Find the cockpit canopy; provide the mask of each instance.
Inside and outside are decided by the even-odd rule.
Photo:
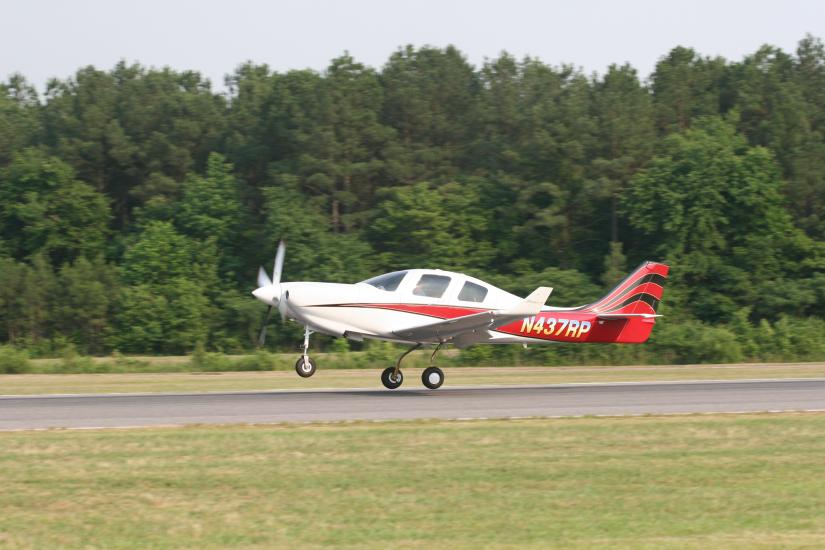
[[[402,283],[408,275],[415,279],[415,284],[409,283],[403,287],[414,295],[437,299],[442,298],[454,280],[463,284],[457,294],[457,300],[476,303],[483,303],[489,290],[486,286],[469,280],[464,275],[447,272],[428,272],[420,270],[403,270],[380,275],[361,282],[388,292],[394,292],[398,290]],[[456,290],[452,290],[449,295],[456,296]]]

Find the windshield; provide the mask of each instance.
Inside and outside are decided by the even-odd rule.
[[[362,282],[370,285],[381,290],[390,291],[395,291],[398,287],[406,275],[408,271],[396,271],[398,272],[393,272],[371,278]]]

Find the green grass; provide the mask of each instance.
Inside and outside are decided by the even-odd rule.
[[[0,546],[11,548],[308,548],[331,547],[384,548],[592,548],[822,548],[825,544],[825,414],[556,419],[507,421],[358,423],[91,431],[0,432],[0,511]]]
[[[379,375],[382,364],[373,369],[325,369],[321,362],[316,374],[310,379],[299,378],[293,370],[257,372],[192,373],[53,374],[0,375],[0,394],[13,395],[69,393],[201,392],[208,391],[255,391],[277,389],[380,388]],[[802,363],[796,364],[689,365],[669,366],[561,367],[445,367],[446,378],[445,387],[460,385],[526,384],[549,384],[554,383],[677,380],[737,379],[760,378],[825,378],[825,363]],[[405,368],[405,387],[420,387],[420,368]]]

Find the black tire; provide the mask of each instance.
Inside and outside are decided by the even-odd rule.
[[[307,358],[307,365],[304,364],[304,357],[300,356],[295,365],[295,369],[298,375],[304,378],[310,377],[315,373],[316,369],[316,364],[314,360],[308,357]]]
[[[403,374],[399,369],[397,377],[395,377],[395,367],[388,367],[382,372],[381,377],[382,384],[388,389],[396,389],[402,385],[403,381]]]
[[[439,388],[443,384],[445,376],[442,370],[437,367],[427,367],[422,373],[422,377],[421,377],[423,385],[428,388],[433,390]]]

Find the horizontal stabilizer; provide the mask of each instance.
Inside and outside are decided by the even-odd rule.
[[[606,320],[617,319],[638,318],[651,319],[661,317],[663,316],[659,314],[637,313],[619,313],[611,314],[605,313],[603,314],[598,314],[597,318]]]
[[[541,307],[545,304],[553,290],[553,287],[539,287],[535,290],[517,306],[507,313],[514,312],[518,309],[519,311],[523,309],[525,312],[525,316],[538,314],[541,310]]]

